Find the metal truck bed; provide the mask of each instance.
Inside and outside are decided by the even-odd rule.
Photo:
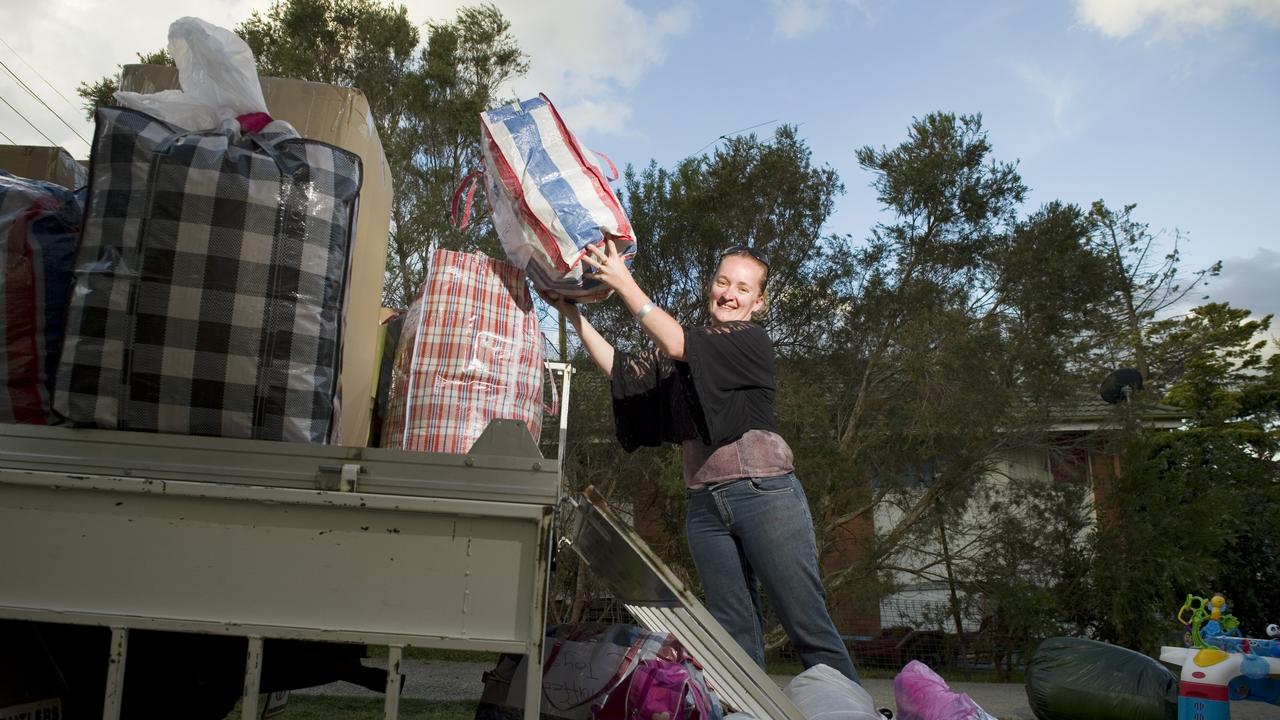
[[[510,652],[529,655],[529,679],[541,677],[541,646],[553,516],[559,493],[559,463],[542,457],[523,424],[497,420],[467,456],[52,427],[0,425],[0,618],[108,626],[114,630],[104,718],[118,718],[129,628],[236,635],[250,638],[242,717],[256,718],[263,637],[389,645],[386,717],[397,716],[400,649],[411,646]],[[532,683],[526,718],[537,718],[539,680]]]

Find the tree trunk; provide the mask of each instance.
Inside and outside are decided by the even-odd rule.
[[[573,600],[567,622],[572,623],[581,623],[584,617],[587,604],[586,599],[588,594],[587,579],[589,569],[586,563],[582,558],[578,556]]]
[[[1111,253],[1115,264],[1115,268],[1125,279],[1121,289],[1121,293],[1125,310],[1125,324],[1137,368],[1144,380],[1150,380],[1150,372],[1140,320],[1134,299],[1134,277],[1126,270],[1121,250],[1121,245],[1113,220],[1105,220],[1111,243]]]
[[[959,656],[963,658],[965,653],[965,642],[962,618],[952,563],[947,538],[944,521],[940,519],[938,527],[948,587],[950,609],[957,638]]]

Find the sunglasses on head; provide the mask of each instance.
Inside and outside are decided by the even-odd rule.
[[[739,244],[728,248],[723,251],[720,256],[721,261],[728,256],[745,253],[765,266],[767,274],[770,270],[770,266],[769,262],[764,254],[751,247],[746,245]]]

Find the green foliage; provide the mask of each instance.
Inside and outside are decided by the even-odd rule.
[[[731,138],[709,155],[686,159],[669,171],[652,164],[641,172],[629,167],[625,174],[625,205],[642,252],[634,269],[637,280],[659,304],[684,324],[709,323],[705,283],[725,248],[745,243],[766,253],[772,271],[767,286],[770,309],[763,319],[781,353],[819,348],[829,322],[833,299],[830,291],[839,278],[835,253],[824,248],[823,228],[842,186],[833,168],[815,165],[809,149],[793,127],[783,125],[766,141],[753,135]],[[623,309],[611,303],[602,305],[591,320],[607,334],[634,343],[642,337]]]
[[[477,201],[471,226],[463,232],[452,226],[448,211],[453,191],[468,171],[481,168],[479,113],[510,99],[498,97],[498,86],[525,73],[528,65],[510,33],[510,25],[496,8],[490,5],[460,8],[452,22],[428,24],[427,41],[407,89],[411,104],[401,120],[404,145],[392,161],[393,175],[398,180],[385,295],[390,303],[407,304],[424,278],[430,250],[435,247],[466,251],[481,250],[496,258],[504,256],[483,202]]]
[[[1099,253],[1090,236],[1090,224],[1078,207],[1052,201],[1018,224],[1009,243],[992,254],[992,262],[1002,269],[996,294],[1006,302],[1004,333],[1011,357],[1018,358],[1009,378],[1031,402],[1042,403],[1069,397],[1094,378],[1088,335],[1097,323],[1098,302],[1116,290],[1106,257]]]
[[[502,251],[481,207],[472,228],[462,232],[452,226],[448,213],[452,192],[468,171],[479,167],[479,113],[498,102],[497,87],[525,71],[528,65],[510,33],[510,23],[491,5],[460,8],[452,21],[427,23],[425,46],[405,7],[368,0],[286,0],[275,3],[265,15],[257,12],[237,29],[254,51],[263,73],[359,87],[368,98],[395,185],[384,304],[406,308],[425,278],[430,252],[435,248],[484,251],[500,256]]]
[[[980,117],[936,113],[913,122],[906,141],[894,149],[863,148],[857,152],[861,166],[875,175],[872,185],[892,219],[876,226],[866,244],[853,253],[853,288],[837,317],[833,359],[843,370],[828,381],[844,405],[836,433],[855,477],[875,479],[878,495],[869,503],[863,502],[856,482],[833,486],[823,500],[833,527],[872,510],[878,503],[898,496],[892,527],[881,527],[878,553],[885,559],[937,526],[927,518],[941,509],[960,514],[973,497],[974,485],[992,471],[992,461],[1003,449],[1035,443],[1056,402],[1084,383],[1073,371],[1080,353],[1079,338],[1094,305],[1110,292],[1088,239],[1089,226],[1079,208],[1052,202],[1023,220],[1017,216],[1026,191],[1014,164],[995,160]],[[903,494],[897,480],[926,460],[936,469],[926,492]]]
[[[261,75],[294,78],[359,88],[368,99],[379,135],[384,139],[396,129],[398,115],[403,111],[404,98],[399,95],[398,86],[406,80],[412,70],[411,62],[420,37],[404,6],[385,5],[375,0],[287,0],[273,4],[265,14],[255,10],[236,30],[253,51]]]
[[[1026,190],[1014,164],[990,160],[991,147],[982,128],[981,116],[934,113],[913,122],[906,142],[892,150],[863,147],[856,152],[860,166],[876,174],[872,184],[878,199],[899,221],[895,223],[877,225],[873,246],[887,245],[894,253],[914,261],[898,269],[901,277],[909,278],[924,269],[967,270],[975,259],[986,254],[994,237],[1005,231],[1013,223],[1017,206],[1023,200]]]
[[[137,56],[140,64],[172,66],[175,64],[173,57],[169,53],[166,47],[162,49],[148,53],[138,53]]]
[[[1027,657],[1044,637],[1079,634],[1088,628],[1080,610],[1090,602],[1088,532],[1094,523],[1088,485],[1080,483],[1046,483],[1041,479],[1014,479],[986,490],[991,495],[983,499],[985,512],[971,522],[981,523],[981,533],[968,533],[980,539],[972,560],[960,565],[959,577],[982,624],[980,632],[983,650],[999,657]]]
[[[1092,624],[1102,638],[1149,652],[1175,627],[1170,618],[1187,593],[1206,595],[1223,591],[1232,603],[1232,612],[1257,636],[1280,601],[1280,518],[1264,509],[1280,506],[1280,471],[1273,460],[1280,448],[1277,432],[1276,356],[1263,361],[1264,342],[1254,339],[1269,328],[1270,316],[1252,321],[1248,311],[1213,302],[1183,316],[1154,322],[1144,329],[1152,372],[1170,382],[1165,401],[1189,411],[1188,428],[1170,432],[1140,431],[1132,435],[1096,537],[1094,577],[1096,595],[1105,598]]]
[[[1184,277],[1181,273],[1179,244],[1185,239],[1179,232],[1173,232],[1169,250],[1162,252],[1162,233],[1152,233],[1148,225],[1133,218],[1134,205],[1130,204],[1116,212],[1100,200],[1093,203],[1089,214],[1092,242],[1109,265],[1107,272],[1114,282],[1115,289],[1109,301],[1098,306],[1098,314],[1091,332],[1104,366],[1111,369],[1121,365],[1131,365],[1140,371],[1156,397],[1177,378],[1167,375],[1169,369],[1153,363],[1152,354],[1159,356],[1159,351],[1150,347],[1149,333],[1154,320],[1188,298],[1222,270],[1220,261]]]
[[[83,102],[81,106],[87,119],[92,121],[98,107],[115,105],[115,93],[119,90],[118,73],[116,77],[103,77],[93,82],[82,82],[78,84],[76,92]],[[165,48],[151,53],[137,53],[138,61],[143,64],[173,65],[174,61]],[[118,71],[122,70],[122,66],[117,66]]]
[[[1207,594],[1216,591],[1223,577],[1260,570],[1258,566],[1230,567],[1225,563],[1229,549],[1248,538],[1257,523],[1275,529],[1276,523],[1257,509],[1280,502],[1275,468],[1267,461],[1243,452],[1231,436],[1209,429],[1139,435],[1132,439],[1123,463],[1124,473],[1115,482],[1111,512],[1097,528],[1093,596],[1098,607],[1093,627],[1101,639],[1150,653],[1177,628],[1171,618],[1188,592]],[[1274,586],[1276,570],[1265,571]]]
[[[1265,340],[1254,340],[1269,329],[1272,316],[1250,321],[1250,310],[1231,307],[1224,303],[1212,303],[1194,309],[1187,316],[1155,322],[1148,333],[1164,377],[1175,378],[1165,398],[1167,402],[1194,412],[1193,421],[1200,426],[1227,424],[1244,410],[1245,390],[1257,386],[1263,364],[1262,352],[1267,344]],[[1263,441],[1266,429],[1255,421],[1247,427],[1237,426],[1241,430],[1252,430]],[[1266,452],[1267,448],[1259,446],[1258,451]],[[1258,397],[1256,389],[1249,397]]]

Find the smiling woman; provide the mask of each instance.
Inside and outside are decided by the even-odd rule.
[[[768,266],[757,252],[742,245],[740,250],[731,249],[722,255],[721,262],[709,293],[710,312],[715,324],[727,322],[748,320],[763,307],[765,288],[768,276]]]
[[[757,586],[761,585],[805,667],[825,663],[856,682],[858,676],[828,612],[819,573],[812,520],[803,488],[795,476],[792,450],[779,433],[774,416],[774,353],[769,335],[751,319],[765,305],[769,266],[766,256],[752,247],[737,245],[724,251],[707,290],[711,327],[685,327],[655,305],[630,274],[611,240],[602,247],[591,247],[584,259],[625,304],[655,344],[650,350],[629,354],[616,351],[581,314],[578,306],[556,297],[547,297],[575,328],[592,360],[611,378],[616,435],[625,450],[671,443],[681,445],[686,493],[686,528],[689,547],[704,588],[708,610],[760,666],[764,666],[762,603]]]

